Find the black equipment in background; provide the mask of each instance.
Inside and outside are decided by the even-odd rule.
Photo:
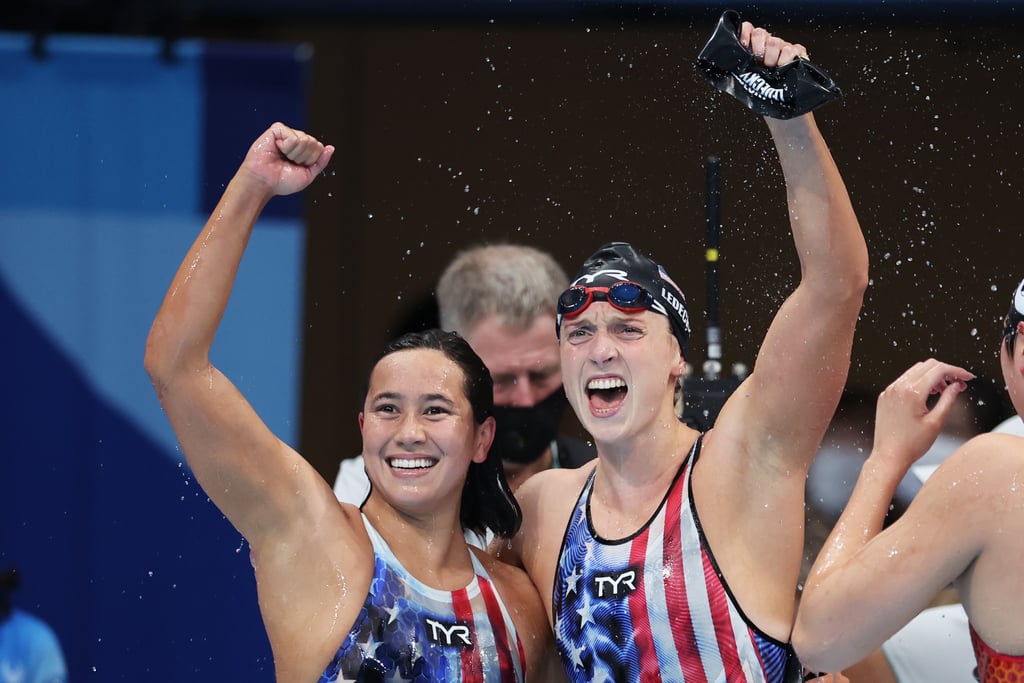
[[[707,304],[706,321],[706,359],[703,363],[703,376],[687,375],[684,382],[684,392],[685,406],[682,420],[691,427],[703,431],[711,428],[725,402],[748,373],[748,367],[738,362],[732,366],[730,375],[722,377],[722,345],[718,306],[719,302],[718,262],[721,227],[720,216],[721,198],[719,176],[720,162],[716,156],[708,156],[706,164],[706,239],[705,252]]]

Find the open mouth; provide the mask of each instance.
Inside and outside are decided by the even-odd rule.
[[[422,457],[410,458],[391,457],[386,459],[387,465],[393,469],[402,470],[424,470],[429,469],[436,465],[438,461],[435,459]]]
[[[596,415],[601,415],[613,412],[621,405],[628,391],[625,381],[617,377],[606,377],[604,378],[596,378],[589,381],[586,388],[590,408],[592,413]]]

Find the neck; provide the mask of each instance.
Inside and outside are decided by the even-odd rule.
[[[639,490],[656,489],[675,476],[679,466],[690,450],[698,433],[675,419],[671,424],[649,431],[634,439],[612,442],[597,442],[598,456],[598,478],[613,490],[621,491],[626,501]]]
[[[363,513],[389,546],[394,554],[407,570],[426,584],[439,589],[452,590],[466,586],[473,571],[457,505],[429,515],[416,515],[400,512],[385,502],[373,491],[363,508]]]

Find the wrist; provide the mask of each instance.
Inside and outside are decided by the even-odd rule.
[[[891,481],[893,489],[905,475],[909,469],[910,463],[907,459],[898,457],[898,454],[890,450],[882,449],[874,449],[862,466],[862,476],[870,479],[877,484],[883,484]]]
[[[224,195],[247,205],[256,206],[260,211],[275,195],[274,188],[256,174],[246,172],[243,168],[230,181],[225,191]]]

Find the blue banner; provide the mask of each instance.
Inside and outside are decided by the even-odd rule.
[[[23,578],[13,603],[50,623],[61,641],[73,681],[273,681],[273,663],[258,610],[247,544],[206,497],[190,473],[142,366],[145,337],[171,277],[252,140],[276,119],[302,128],[305,118],[306,52],[294,46],[217,45],[183,41],[168,52],[158,40],[69,36],[48,38],[43,55],[33,52],[29,36],[0,33],[0,122],[4,123],[6,170],[0,189],[0,321],[8,365],[1,392],[0,431],[6,453],[0,460],[0,569],[17,566]],[[273,431],[292,444],[297,442],[302,323],[304,236],[297,199],[276,201],[258,225],[213,351],[214,361],[243,391]]]

